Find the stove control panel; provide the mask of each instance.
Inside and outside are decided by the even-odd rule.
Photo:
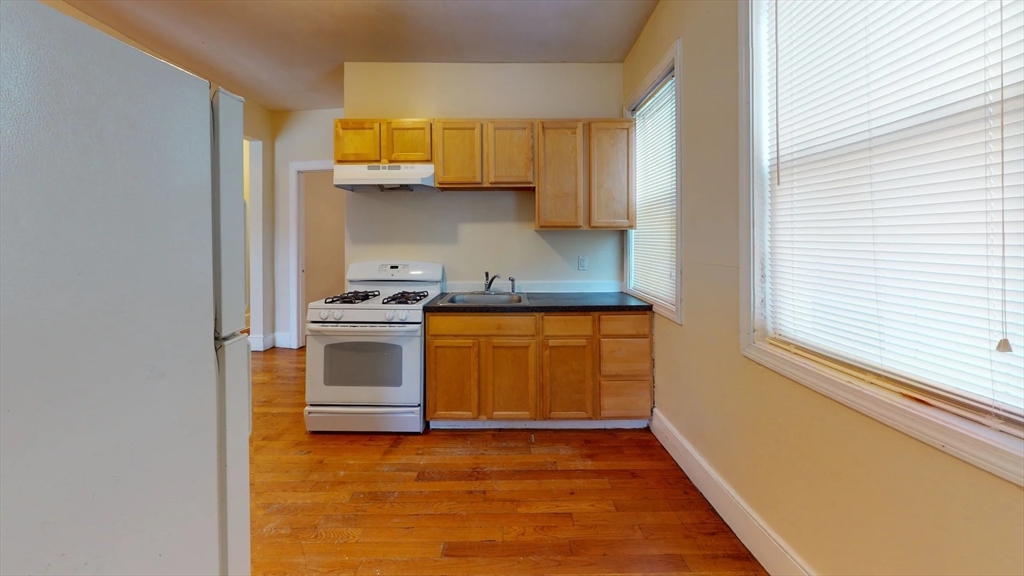
[[[409,264],[381,264],[378,268],[378,272],[381,274],[394,273],[407,273],[409,270]]]

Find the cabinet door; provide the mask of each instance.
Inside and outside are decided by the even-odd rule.
[[[335,163],[358,162],[381,162],[381,130],[382,122],[374,120],[357,120],[335,119],[335,133],[334,137]]]
[[[389,162],[430,162],[432,155],[432,124],[430,120],[389,120],[387,124],[383,141],[383,155]]]
[[[594,417],[594,390],[592,370],[594,359],[591,339],[545,339],[543,343],[543,416],[550,419],[584,419]]]
[[[489,185],[501,184],[522,185],[534,185],[534,121],[493,121],[486,124],[485,156],[487,168],[487,181]]]
[[[548,121],[539,123],[538,146],[538,172],[536,194],[536,228],[579,228],[584,225],[583,206],[585,195],[584,126],[582,122],[568,121]]]
[[[437,184],[483,184],[481,123],[472,121],[439,121],[435,122],[435,180]]]
[[[508,420],[515,419],[535,419],[537,414],[537,353],[536,339],[494,339],[483,342],[481,395],[484,415],[490,419]]]
[[[590,228],[635,228],[635,130],[633,120],[616,121],[596,121],[589,124],[589,179],[590,201]]]
[[[428,340],[426,369],[427,375],[426,389],[427,419],[476,419],[479,415],[479,345],[477,340]]]

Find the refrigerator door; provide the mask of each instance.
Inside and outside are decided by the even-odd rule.
[[[210,95],[210,83],[133,48],[40,2],[0,2],[0,286],[0,572],[7,574],[218,574],[223,567],[218,460],[220,434],[214,334]]]
[[[248,574],[250,570],[249,438],[251,434],[251,352],[247,335],[238,335],[231,339],[217,344],[218,381],[221,427],[220,457],[221,467],[221,500],[226,521],[226,544],[227,574]]]
[[[218,336],[226,338],[245,328],[246,286],[245,211],[243,189],[243,104],[242,99],[218,88],[212,95],[213,127],[213,156],[212,160],[213,180],[213,214],[214,270],[215,332]]]

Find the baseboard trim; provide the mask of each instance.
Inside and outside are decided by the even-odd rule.
[[[524,421],[514,420],[510,421],[492,420],[481,421],[475,420],[437,420],[429,423],[429,427],[433,429],[639,429],[648,427],[649,423],[647,420],[560,420]]]
[[[275,334],[271,333],[272,334],[254,335],[250,335],[248,338],[252,351],[264,351],[275,347]]]
[[[291,333],[285,332],[276,332],[274,335],[275,345],[278,347],[293,349],[299,348]]]
[[[807,575],[815,573],[763,520],[718,473],[663,415],[659,410],[655,408],[651,424],[652,432],[669,452],[682,469],[738,537],[768,572],[773,575]]]

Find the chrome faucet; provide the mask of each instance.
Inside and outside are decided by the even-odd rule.
[[[488,292],[492,291],[491,286],[492,288],[493,283],[496,279],[500,278],[500,274],[495,274],[494,276],[490,276],[489,272],[485,270],[485,276],[484,291]]]
[[[510,283],[510,293],[514,294],[516,293],[516,289],[515,284],[516,281],[514,277],[509,277],[508,279]]]

